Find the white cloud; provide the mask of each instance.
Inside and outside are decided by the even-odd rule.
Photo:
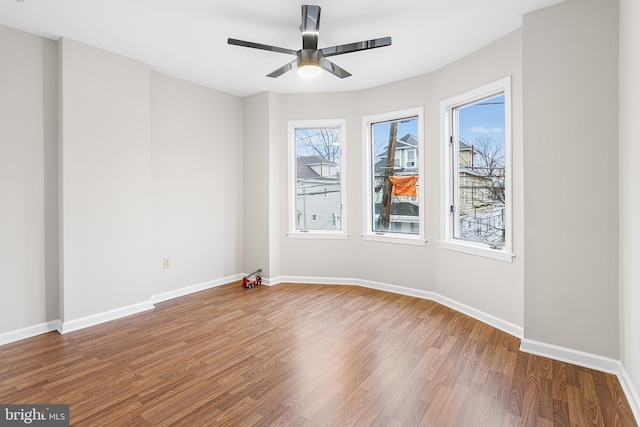
[[[499,127],[495,127],[491,129],[491,132],[494,133],[504,133],[504,129]]]
[[[481,126],[475,126],[470,129],[470,132],[475,133],[483,134],[487,134],[491,132],[487,129]]]

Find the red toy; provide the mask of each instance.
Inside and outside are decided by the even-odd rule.
[[[261,269],[259,269],[248,275],[243,277],[242,282],[242,286],[245,288],[252,288],[258,285],[261,285],[262,281],[262,280],[259,274],[261,273]]]

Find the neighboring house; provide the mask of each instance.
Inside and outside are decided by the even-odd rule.
[[[398,202],[392,201],[391,208],[391,220],[389,230],[393,232],[418,234],[419,230],[419,207],[417,202]],[[381,204],[376,202],[374,216],[374,221],[376,221],[380,214]],[[407,197],[398,197],[394,196],[394,199],[402,199]]]
[[[391,207],[391,218],[389,227],[389,231],[416,234],[419,232],[419,205],[417,197],[401,196],[392,196]],[[392,176],[418,176],[418,140],[414,135],[408,134],[396,141],[394,162]],[[382,197],[383,179],[385,171],[387,167],[387,149],[377,157],[374,169],[374,215],[373,220],[375,225],[380,215]]]
[[[473,214],[492,210],[495,201],[492,196],[491,189],[493,183],[491,179],[484,174],[484,170],[480,165],[476,158],[478,155],[477,148],[462,138],[459,139],[459,175],[458,179],[459,197],[459,202],[458,209],[460,215]]]
[[[339,165],[319,156],[297,156],[296,226],[297,230],[334,230],[340,228],[341,206]]]
[[[460,137],[458,145],[459,151],[459,174],[458,178],[459,198],[458,211],[460,228],[459,232],[461,238],[480,241],[499,246],[504,244],[505,233],[504,216],[505,205],[496,195],[504,186],[504,167],[488,170],[483,163],[483,153],[476,147]]]

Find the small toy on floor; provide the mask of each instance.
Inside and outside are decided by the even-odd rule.
[[[260,275],[260,274],[262,270],[258,269],[252,273],[243,277],[242,282],[242,286],[245,288],[252,288],[258,285],[262,285],[262,279]]]

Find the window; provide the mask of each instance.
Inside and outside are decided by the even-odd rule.
[[[415,108],[396,112],[370,116],[363,118],[366,170],[365,225],[363,236],[364,240],[389,241],[413,244],[425,244],[423,172],[424,168],[423,131],[423,108]]]
[[[415,155],[417,150],[414,150],[412,149],[407,151],[407,167],[415,167]]]
[[[289,121],[289,155],[290,187],[289,196],[290,216],[289,237],[346,238],[346,226],[344,216],[346,210],[345,175],[343,168],[345,124],[345,120],[314,120],[310,121]]]
[[[444,124],[443,141],[443,225],[441,247],[507,261],[512,261],[511,225],[511,112],[510,78],[506,78],[483,87],[442,102],[441,109]]]

